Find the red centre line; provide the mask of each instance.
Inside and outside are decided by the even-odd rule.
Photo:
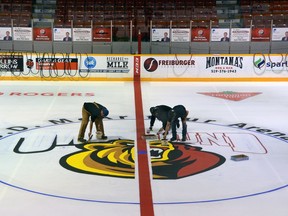
[[[140,201],[140,206],[141,216],[154,216],[154,211],[152,193],[150,177],[150,173],[148,157],[151,153],[147,151],[146,141],[142,137],[145,133],[144,117],[143,112],[142,100],[141,85],[141,81],[137,80],[138,81],[134,81],[134,92],[135,102],[136,122],[137,144],[138,169]]]

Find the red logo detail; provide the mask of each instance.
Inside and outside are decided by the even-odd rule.
[[[33,69],[34,63],[32,59],[28,59],[26,62],[26,64],[27,68],[31,69],[32,67]]]
[[[224,156],[211,152],[202,151],[202,147],[197,147],[186,145],[182,143],[173,143],[172,148],[165,149],[165,147],[162,147],[163,151],[163,155],[167,153],[167,158],[159,157],[161,159],[152,161],[153,179],[178,179],[198,174],[215,168],[222,165],[226,160]],[[153,153],[153,147],[152,150],[152,156],[156,156]],[[155,154],[157,155],[157,151]]]
[[[222,92],[213,92],[199,93],[197,94],[201,94],[209,96],[216,97],[229,100],[236,101],[240,101],[250,97],[252,97],[256,95],[261,94],[260,92],[238,92],[228,91],[224,91]]]
[[[144,67],[146,70],[146,71],[150,72],[154,72],[158,67],[158,63],[156,59],[152,58],[149,58],[145,60],[144,63]]]

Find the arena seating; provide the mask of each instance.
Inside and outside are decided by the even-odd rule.
[[[246,0],[242,0],[241,3],[241,12],[243,20],[244,26],[245,27],[251,26],[250,25],[252,20],[252,22],[253,26],[258,27],[287,27],[288,25],[288,1],[283,1],[261,0],[254,0],[250,1]]]
[[[135,37],[139,28],[144,34],[148,32],[152,19],[152,25],[159,28],[164,27],[169,28],[172,20],[173,27],[182,28],[188,28],[191,26],[198,26],[209,27],[211,22],[216,28],[219,24],[217,16],[216,5],[216,1],[214,0],[207,1],[201,0],[196,1],[186,0],[162,0],[158,1],[154,0],[114,0],[58,0],[56,9],[54,25],[56,27],[64,27],[71,26],[71,22],[73,21],[73,27],[86,27],[91,26],[95,27],[99,26],[104,27],[110,27],[112,20],[113,32],[119,37],[128,37],[131,24],[134,30],[133,34]]]
[[[54,27],[93,27],[102,26],[110,27],[112,22],[114,28],[123,36],[128,36],[128,31],[132,24],[136,32],[140,29],[148,32],[152,19],[153,27],[170,27],[171,21],[174,28],[201,27],[219,27],[219,16],[217,8],[223,4],[218,5],[216,0],[123,0],[57,0],[55,6]],[[239,4],[233,6],[239,8],[239,15],[243,23],[243,27],[250,27],[251,23],[255,27],[269,27],[273,24],[274,27],[287,27],[288,23],[288,1],[258,0],[238,0]],[[0,0],[0,26],[4,27],[12,24],[11,19],[13,22],[13,26],[31,26],[31,22],[33,11],[33,0]]]
[[[32,14],[32,0],[12,0],[14,1],[6,0],[1,0],[0,7],[0,26],[3,27],[10,26],[13,22],[13,26],[17,26],[26,27],[30,26],[31,22]]]
[[[132,21],[134,26],[138,29],[144,28],[150,25],[150,21],[153,20],[153,26],[163,27],[163,24],[169,24],[165,26],[170,27],[169,21],[173,21],[173,27],[189,27],[191,22],[192,27],[205,26],[219,27],[219,18],[217,15],[217,7],[216,0],[212,1],[174,0],[162,0],[158,1],[154,0],[142,0],[138,1],[130,0],[122,0],[118,1],[110,0],[58,0],[57,5],[55,21],[55,26],[59,27],[67,25],[67,22],[82,23],[80,26],[86,25],[83,22],[88,25],[92,22],[94,26],[99,25],[103,26],[107,24],[106,20],[112,20],[113,24],[120,20]],[[288,1],[256,0],[241,0],[239,5],[241,18],[243,21],[243,27],[251,26],[251,20],[254,26],[271,26],[272,20],[275,27],[283,27],[287,26],[288,18]]]

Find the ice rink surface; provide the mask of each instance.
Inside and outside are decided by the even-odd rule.
[[[104,216],[145,216],[140,210],[139,172],[138,165],[136,110],[142,108],[145,128],[149,127],[149,110],[151,106],[164,104],[172,107],[182,103],[189,111],[188,130],[189,140],[185,143],[170,143],[168,147],[158,146],[157,141],[146,140],[149,157],[151,189],[154,216],[208,216],[273,215],[288,216],[288,131],[287,127],[288,85],[284,82],[272,83],[232,82],[142,82],[141,86],[143,107],[135,106],[133,82],[47,82],[1,81],[0,94],[0,215],[7,216],[52,216],[74,216],[91,214]],[[93,141],[90,146],[78,145],[77,140],[83,102],[94,102],[105,105],[110,111],[109,118],[103,121],[108,140],[104,142]],[[237,161],[231,160],[231,156],[242,155],[248,156],[249,160]],[[153,132],[157,132],[161,125],[160,121],[156,121]],[[181,126],[178,132],[181,139]],[[96,148],[98,153],[94,154]]]

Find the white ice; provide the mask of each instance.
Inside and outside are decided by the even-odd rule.
[[[146,127],[149,126],[149,107],[162,104],[172,106],[183,104],[189,111],[189,118],[195,121],[188,122],[188,131],[192,147],[201,147],[203,151],[219,154],[226,158],[226,162],[217,168],[195,175],[175,180],[151,179],[155,216],[204,216],[209,215],[220,216],[265,215],[287,216],[288,184],[288,143],[285,139],[288,135],[287,125],[288,89],[287,83],[262,83],[242,82],[236,83],[204,82],[142,82],[143,109]],[[0,215],[15,216],[25,215],[34,216],[60,216],[67,215],[72,216],[82,214],[140,216],[139,184],[137,175],[138,169],[136,159],[135,166],[136,177],[131,179],[73,173],[59,165],[59,159],[80,149],[67,144],[72,140],[76,143],[80,123],[82,103],[89,101],[96,101],[106,106],[110,112],[110,120],[106,119],[104,123],[106,135],[111,138],[120,138],[136,140],[135,104],[133,82],[75,82],[1,81],[0,94]],[[200,94],[210,92],[257,92],[262,93],[239,101],[233,101]],[[249,160],[236,162],[229,159],[236,154],[244,154],[249,156]],[[20,153],[15,153],[15,147],[21,138],[25,140],[19,149]],[[57,147],[47,151],[57,136]],[[161,127],[160,121],[156,121],[154,131]],[[206,140],[200,143],[199,136]],[[213,133],[219,141],[212,138]],[[177,131],[181,136],[181,127]]]

